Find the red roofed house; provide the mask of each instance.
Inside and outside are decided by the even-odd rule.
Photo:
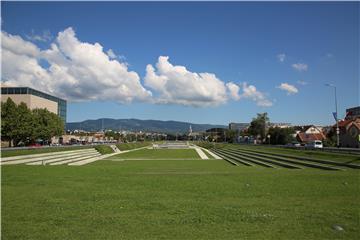
[[[317,127],[313,125],[309,126],[303,131],[298,133],[297,133],[296,137],[299,142],[303,143],[307,143],[311,142],[315,140],[319,140],[322,141],[326,139],[326,137],[322,131],[322,130]]]
[[[360,118],[351,118],[353,119],[348,119],[339,121],[339,125],[340,133],[339,138],[340,136],[340,146],[343,147],[359,148],[360,146]],[[336,125],[332,126],[336,129]]]

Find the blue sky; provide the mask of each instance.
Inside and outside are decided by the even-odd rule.
[[[272,122],[289,122],[295,124],[333,124],[334,101],[333,90],[324,86],[325,83],[333,83],[338,87],[339,117],[344,116],[346,108],[359,105],[359,2],[337,3],[289,3],[285,2],[267,3],[259,2],[255,3],[237,2],[217,3],[211,2],[154,3],[94,2],[89,3],[81,2],[44,3],[2,2],[2,31],[12,36],[19,36],[44,51],[50,48],[51,44],[57,41],[57,35],[70,27],[75,34],[78,41],[92,44],[99,43],[105,52],[110,48],[117,56],[115,60],[127,63],[127,70],[136,72],[142,87],[152,92],[152,98],[163,96],[161,91],[144,83],[147,65],[151,64],[156,69],[159,56],[169,56],[168,62],[175,66],[183,66],[191,73],[212,73],[225,84],[231,82],[239,86],[239,100],[232,99],[229,93],[224,101],[218,99],[219,95],[215,95],[210,104],[202,104],[203,99],[193,104],[194,96],[184,104],[174,100],[179,92],[175,93],[164,102],[143,100],[137,98],[125,103],[120,103],[113,98],[108,99],[92,89],[100,97],[93,99],[81,99],[80,103],[72,94],[68,105],[67,122],[105,117],[116,118],[131,118],[187,121],[197,123],[207,123],[226,124],[230,122],[248,122],[259,112],[268,112]],[[247,86],[256,86],[256,96],[243,94],[243,89]],[[282,83],[295,87],[297,92],[286,91],[279,88]],[[16,82],[17,74],[7,73],[5,68],[4,76]],[[259,106],[259,98],[272,102],[271,106]],[[45,69],[49,67],[45,60],[38,60],[41,67]],[[88,83],[84,80],[82,84],[85,92]],[[179,78],[170,86],[178,86]],[[66,95],[64,87],[60,96]],[[281,54],[286,56],[281,62]],[[180,93],[185,91],[179,86]],[[61,81],[56,78],[50,81]]]

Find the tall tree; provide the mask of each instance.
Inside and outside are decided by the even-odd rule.
[[[284,145],[285,144],[289,143],[294,140],[293,134],[295,133],[294,129],[292,128],[282,128],[277,127],[273,128],[269,128],[268,134],[270,135],[270,143],[275,145],[280,144]]]
[[[249,133],[256,137],[258,139],[264,140],[266,136],[267,127],[269,126],[269,118],[267,113],[266,112],[264,113],[258,113],[256,118],[253,118],[253,119],[250,124],[249,131]]]
[[[14,144],[17,145],[21,142],[24,144],[28,143],[33,136],[34,132],[33,131],[33,116],[31,111],[27,106],[25,103],[21,102],[17,107],[17,117],[12,121],[16,122],[16,129],[14,129]]]
[[[17,117],[17,105],[10,99],[12,98],[8,98],[6,102],[1,102],[1,136],[2,140],[6,140],[9,141],[10,148],[12,145],[13,141],[16,136],[16,135],[15,131],[17,127],[18,121],[15,120],[19,117]]]
[[[227,129],[224,134],[226,135],[226,141],[230,143],[236,142],[237,135],[238,135],[236,130],[233,130]]]
[[[46,109],[34,109],[33,111],[34,125],[34,140],[40,139],[44,141],[49,142],[53,136],[58,136],[62,134],[64,129],[64,125],[62,120],[55,114],[50,112]]]
[[[50,141],[52,136],[58,136],[63,134],[64,128],[64,124],[61,118],[55,114],[50,112],[45,109],[36,109],[32,111],[29,109],[25,103],[21,103],[17,106],[9,97],[6,102],[1,102],[1,136],[2,140],[8,140],[10,146],[17,146],[21,141],[25,144],[32,142],[39,138],[45,141]]]

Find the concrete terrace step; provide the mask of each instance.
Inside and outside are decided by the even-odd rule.
[[[56,155],[69,154],[77,152],[85,152],[94,150],[97,151],[93,148],[90,148],[86,149],[76,150],[66,151],[52,152],[48,153],[34,154],[24,155],[9,157],[1,158],[1,162],[4,162],[16,160],[27,159],[39,157],[53,156]]]
[[[231,151],[239,152],[242,154],[246,154],[255,156],[260,157],[273,159],[277,161],[285,162],[297,165],[300,165],[308,167],[317,168],[325,170],[342,170],[342,169],[330,166],[320,164],[307,161],[299,160],[288,158],[277,156],[270,155],[266,154],[258,153],[250,151],[237,149],[238,150],[233,150]]]
[[[84,165],[100,160],[104,158],[104,156],[98,156],[100,157],[95,157],[79,161],[69,163],[68,165],[71,166],[80,166]],[[106,157],[108,157],[107,155]]]
[[[240,163],[247,166],[254,166],[254,164],[248,161],[240,159],[234,156],[229,155],[226,151],[218,150],[217,149],[217,153],[219,153],[226,157],[227,158]]]
[[[272,168],[276,168],[276,166],[265,162],[261,161],[251,158],[241,155],[235,154],[231,152],[227,152],[225,151],[227,155],[228,155],[232,156],[236,158],[241,158],[239,159],[254,163],[255,164],[265,167]]]
[[[215,154],[211,151],[207,149],[203,148],[202,149],[207,152],[213,157],[216,159],[217,159],[221,160],[222,158]]]
[[[228,162],[233,165],[238,166],[239,166],[239,162],[235,161],[232,160],[227,158],[223,155],[222,154],[215,151],[214,152],[218,155],[224,160]],[[245,165],[246,165],[248,164],[242,163]]]
[[[195,149],[195,150],[201,159],[209,159],[207,155],[203,152],[201,148],[197,147],[195,147],[191,146],[191,148]]]
[[[273,159],[271,159],[264,157],[254,155],[247,153],[240,152],[236,152],[236,154],[240,154],[239,155],[255,159],[256,160],[262,161],[268,163],[283,167],[287,168],[296,169],[302,169],[303,167],[289,163],[287,163]]]
[[[113,149],[114,153],[120,153],[121,152],[117,147],[116,145],[111,145],[109,146]]]
[[[45,165],[51,163],[57,162],[65,160],[68,160],[73,161],[79,158],[86,157],[90,157],[102,155],[100,153],[96,152],[91,152],[93,153],[79,154],[73,155],[65,157],[59,157],[52,159],[47,159],[34,162],[28,163],[25,165]]]
[[[34,162],[38,161],[49,160],[53,159],[62,158],[70,156],[77,156],[85,154],[97,153],[98,152],[94,149],[89,151],[83,152],[85,151],[67,153],[65,154],[57,154],[44,156],[33,158],[17,160],[13,160],[0,163],[2,164],[0,165],[9,165],[27,163]]]
[[[287,154],[279,153],[266,152],[258,150],[247,150],[250,151],[259,153],[263,153],[271,155],[284,157],[288,157],[296,159],[308,161],[325,164],[340,166],[357,169],[360,169],[360,165],[348,163],[335,162],[335,161],[319,159],[312,158],[300,156],[296,156]]]
[[[222,159],[223,159],[234,165],[240,166],[238,165],[241,164],[247,166],[253,166],[252,164],[246,161],[241,161],[243,160],[236,159],[232,157],[227,156],[221,152],[217,150],[213,150],[215,153],[222,157]]]
[[[91,158],[79,161],[69,163],[68,165],[71,166],[80,166],[100,160],[111,157],[120,153],[113,153],[111,154],[107,154],[96,157]],[[145,148],[146,147],[141,147],[143,148],[133,149],[136,150],[137,150]],[[132,150],[128,150],[131,151],[132,151]]]
[[[83,156],[79,158],[75,158],[64,160],[66,159],[59,161],[50,163],[49,165],[59,165],[66,164],[70,163],[84,160],[96,157],[103,156],[100,154],[95,154],[91,155]]]

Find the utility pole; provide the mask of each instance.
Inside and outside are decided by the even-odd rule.
[[[334,89],[335,101],[335,107],[336,113],[335,111],[336,128],[337,144],[338,149],[340,145],[339,133],[340,134],[339,126],[338,121],[338,115],[337,98],[337,90],[335,85],[331,84],[326,84],[326,86],[331,87],[335,88]]]

